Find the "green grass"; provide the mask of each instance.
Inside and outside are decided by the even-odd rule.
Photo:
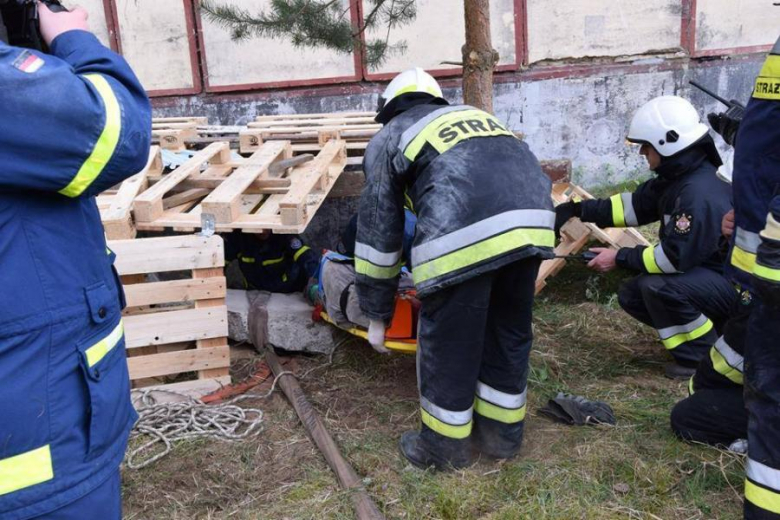
[[[741,518],[742,459],[708,447],[685,444],[673,437],[668,425],[669,410],[685,393],[685,385],[662,377],[663,365],[669,358],[650,329],[631,320],[615,305],[615,292],[625,272],[596,277],[582,266],[570,266],[554,279],[536,301],[535,338],[529,381],[529,410],[522,456],[507,462],[480,461],[467,470],[442,475],[413,469],[398,453],[397,440],[403,431],[418,427],[414,358],[376,355],[365,343],[352,340],[338,349],[331,365],[314,371],[301,384],[345,455],[363,480],[369,493],[388,518],[409,519],[712,519]],[[277,393],[271,398],[246,404],[267,410],[265,430],[260,436],[237,444],[201,441],[179,444],[171,455],[147,469],[124,472],[125,511],[127,519],[204,518],[259,519],[354,519],[348,494],[340,490],[333,474],[305,434],[288,403]],[[570,427],[553,423],[535,412],[560,390],[610,402],[619,421],[616,427]],[[327,361],[317,358],[299,360],[299,373]]]

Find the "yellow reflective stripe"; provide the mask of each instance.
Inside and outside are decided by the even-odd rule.
[[[662,342],[667,349],[673,349],[683,343],[697,339],[703,336],[713,329],[714,326],[711,320],[707,319],[705,323],[697,328],[690,332],[684,332],[673,336],[667,339],[662,340]]]
[[[764,279],[769,280],[776,282],[780,282],[780,269],[775,269],[764,266],[756,263],[753,269],[753,274],[759,277]]]
[[[756,80],[753,94],[753,98],[771,100],[780,100],[780,56],[774,55],[770,55],[766,60]]]
[[[407,191],[404,192],[405,205],[408,209],[414,213],[414,204]]]
[[[405,157],[413,162],[426,143],[429,143],[441,154],[463,141],[475,137],[487,137],[504,135],[515,136],[502,125],[497,118],[483,111],[473,109],[446,113],[431,122],[413,139],[404,151]]]
[[[689,380],[688,386],[688,390],[689,396],[694,394],[694,377],[696,376],[691,376],[691,378]]]
[[[513,424],[524,420],[526,413],[526,404],[517,409],[509,409],[503,408],[477,397],[475,401],[474,411],[484,417],[498,421],[507,424]]]
[[[765,510],[778,514],[780,514],[780,494],[769,490],[754,483],[747,479],[745,480],[745,498],[758,507]]]
[[[624,212],[624,208],[621,195],[617,194],[610,197],[612,213],[613,225],[615,227],[626,227]]]
[[[293,259],[295,261],[297,261],[301,255],[307,251],[311,249],[307,246],[303,246],[294,254]]]
[[[87,189],[103,170],[112,157],[118,143],[121,131],[121,110],[117,99],[111,87],[105,78],[97,74],[83,75],[95,88],[103,101],[106,116],[103,129],[90,155],[80,168],[70,184],[58,192],[72,198],[80,195]]]
[[[470,421],[466,424],[457,426],[448,424],[434,417],[425,410],[421,408],[421,421],[432,430],[444,436],[457,439],[463,439],[468,437],[471,433],[473,421]]]
[[[0,496],[51,480],[54,476],[50,448],[50,444],[9,458],[0,460]]]
[[[262,261],[262,266],[266,266],[273,265],[283,262],[285,258],[284,255],[278,258],[265,260]],[[255,259],[253,258],[251,263],[255,263]]]
[[[653,247],[647,247],[643,250],[642,257],[643,263],[648,273],[655,274],[662,274],[663,270],[658,266],[655,260]]]
[[[748,273],[752,273],[756,262],[756,254],[744,250],[735,245],[732,251],[731,260],[731,264],[739,269]]]
[[[239,258],[242,262],[247,263],[255,263],[256,261],[256,259],[252,257],[247,257],[240,255],[239,254]]]
[[[359,258],[355,258],[355,269],[357,274],[365,275],[377,279],[390,279],[396,277],[400,272],[402,264],[402,260],[399,260],[395,265],[387,267],[376,265],[366,260]]]
[[[89,348],[85,352],[88,366],[92,367],[102,359],[118,344],[122,337],[124,332],[123,327],[123,322],[120,320],[119,324],[104,338]]]
[[[554,231],[547,229],[537,229],[517,228],[493,237],[419,265],[414,268],[413,277],[416,284],[457,270],[503,254],[521,247],[532,245],[546,247],[553,247],[555,240]]]
[[[713,346],[710,350],[710,357],[715,371],[737,384],[742,385],[744,384],[743,374],[729,365],[721,353]]]

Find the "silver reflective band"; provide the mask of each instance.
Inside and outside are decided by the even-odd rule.
[[[664,273],[671,274],[680,273],[674,266],[666,255],[661,244],[660,245],[655,246],[653,254],[656,264]]]
[[[479,398],[490,403],[506,409],[517,409],[526,404],[526,396],[527,390],[523,390],[522,394],[510,394],[499,391],[479,381],[477,384],[476,394]]]
[[[434,111],[429,114],[418,121],[401,134],[399,145],[399,150],[403,154],[409,145],[419,133],[433,121],[438,118],[448,113],[458,111],[472,110],[474,108],[466,105],[458,105],[454,106],[448,106]]]
[[[684,325],[673,326],[661,329],[657,329],[658,334],[663,341],[679,334],[689,333],[706,324],[708,320],[708,318],[702,314],[696,319]]]
[[[755,254],[761,242],[760,234],[747,231],[737,226],[735,233],[735,245],[745,251]]]
[[[402,254],[401,250],[387,253],[379,251],[376,249],[364,243],[356,242],[355,249],[355,256],[368,261],[375,265],[383,267],[391,267],[396,265],[400,259]]]
[[[493,216],[414,247],[412,251],[412,265],[416,266],[454,251],[458,250],[482,240],[516,228],[542,228],[553,229],[555,222],[555,211],[541,210],[527,209],[529,210],[513,210]]]
[[[742,373],[743,372],[744,358],[730,347],[726,342],[724,337],[722,335],[713,347],[720,353],[730,367]]]
[[[632,201],[632,193],[623,193],[620,195],[622,201],[624,213],[624,221],[627,226],[637,226],[638,222]]]
[[[762,485],[766,487],[780,492],[780,471],[748,458],[746,466],[746,473],[748,478],[754,482]]]
[[[427,399],[421,395],[420,399],[421,407],[432,416],[445,423],[454,426],[460,426],[468,424],[472,420],[473,410],[472,408],[461,412],[447,410],[432,403]]]

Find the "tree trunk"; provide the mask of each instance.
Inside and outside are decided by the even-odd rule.
[[[465,103],[489,112],[493,113],[493,70],[499,59],[498,53],[492,46],[490,28],[490,11],[489,0],[465,0],[465,18],[466,42],[462,49],[463,59],[463,94]]]

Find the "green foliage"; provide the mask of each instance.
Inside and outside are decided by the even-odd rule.
[[[390,31],[416,19],[416,0],[367,0],[363,23],[356,24],[352,22],[349,4],[341,0],[272,0],[270,6],[263,12],[253,13],[237,5],[220,3],[213,0],[203,0],[201,7],[207,18],[231,31],[232,39],[239,41],[257,37],[267,37],[281,39],[289,39],[294,46],[300,48],[325,48],[343,54],[359,53],[370,68],[376,69],[390,56],[405,52],[407,42],[389,43]],[[360,36],[369,29],[374,34],[384,32],[384,37],[367,39],[364,47]]]

